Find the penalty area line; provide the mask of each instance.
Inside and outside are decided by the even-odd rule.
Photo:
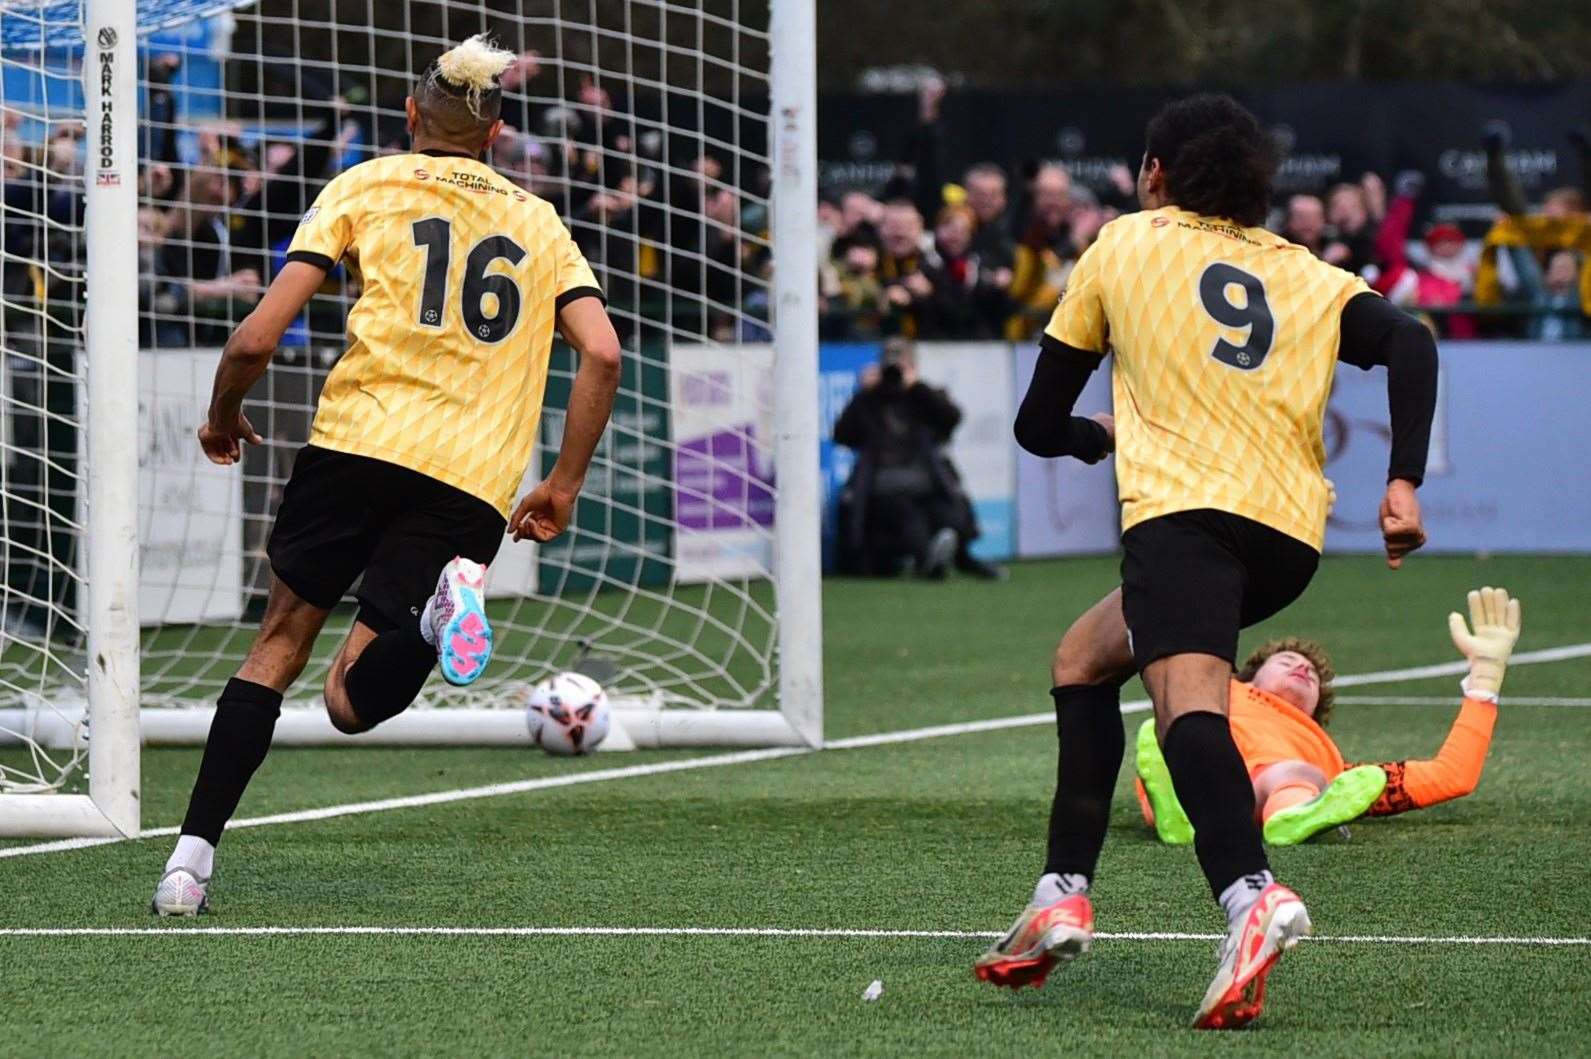
[[[307,822],[501,796],[601,782],[752,763],[816,754],[813,748],[795,747],[728,752],[664,762],[587,771],[541,778],[322,807],[229,821],[227,830]],[[1054,724],[1053,712],[1038,713],[925,727],[825,741],[824,750],[850,750],[1049,724]],[[1466,660],[1434,665],[1339,676],[1334,683],[1338,688],[1460,674],[1468,671]],[[120,836],[62,839],[0,849],[0,859],[80,849],[128,841]],[[1515,654],[1511,666],[1553,662],[1591,656],[1591,642]],[[178,835],[179,827],[170,826],[142,831],[140,839]],[[1121,705],[1123,715],[1149,711],[1149,700],[1135,700]]]
[[[749,927],[545,927],[523,926],[475,927],[342,925],[338,926],[172,927],[113,928],[0,928],[0,937],[191,937],[370,936],[413,937],[707,937],[986,940],[1001,937],[1000,931]],[[1590,937],[1332,935],[1306,938],[1310,942],[1337,944],[1399,945],[1531,946],[1550,947],[1591,946]],[[1222,934],[1191,932],[1101,932],[1094,935],[1096,940],[1143,942],[1219,941]]]

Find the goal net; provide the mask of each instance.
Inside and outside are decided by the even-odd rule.
[[[231,469],[207,464],[195,441],[222,344],[280,266],[297,222],[328,179],[363,160],[408,149],[404,102],[417,76],[441,50],[482,31],[521,57],[504,78],[504,132],[487,160],[527,192],[552,201],[596,270],[626,352],[620,394],[569,532],[549,545],[505,542],[488,579],[497,650],[489,676],[468,690],[430,681],[416,706],[360,743],[528,743],[521,705],[529,684],[560,669],[580,669],[602,680],[620,707],[614,745],[817,744],[821,731],[817,534],[811,0],[584,0],[411,0],[353,5],[322,0],[137,0],[87,1],[4,4],[5,263],[0,508],[5,569],[0,637],[0,832],[85,830],[81,821],[38,823],[36,806],[76,795],[92,802],[108,742],[136,790],[138,723],[146,742],[202,743],[216,696],[248,651],[271,582],[264,542],[297,450],[306,442],[320,387],[339,355],[359,276],[339,268],[293,327],[244,410],[265,441]],[[277,743],[339,742],[319,706],[326,664],[353,619],[352,597],[333,614],[310,666],[287,698]],[[575,357],[555,344],[545,412],[525,488],[539,480],[556,456]],[[105,695],[96,662],[121,651],[120,689]]]

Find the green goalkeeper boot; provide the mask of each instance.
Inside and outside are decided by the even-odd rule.
[[[1136,749],[1136,769],[1152,808],[1156,833],[1162,842],[1172,845],[1188,845],[1194,841],[1194,830],[1176,796],[1172,779],[1157,740],[1154,719],[1149,717],[1138,730]]]
[[[1264,842],[1273,845],[1292,845],[1301,843],[1319,833],[1346,823],[1363,815],[1381,795],[1387,783],[1386,773],[1377,765],[1364,765],[1344,771],[1318,795],[1309,801],[1275,812],[1263,825]]]

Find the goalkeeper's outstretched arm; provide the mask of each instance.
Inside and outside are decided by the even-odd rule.
[[[1496,722],[1498,698],[1505,668],[1521,629],[1521,605],[1503,589],[1485,588],[1468,593],[1471,626],[1457,612],[1449,616],[1450,631],[1458,649],[1470,662],[1470,672],[1461,685],[1464,695],[1460,713],[1437,755],[1433,759],[1381,763],[1389,781],[1380,799],[1369,809],[1367,815],[1391,815],[1438,804],[1473,793],[1480,779]]]

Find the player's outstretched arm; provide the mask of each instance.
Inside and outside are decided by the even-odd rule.
[[[1462,684],[1464,696],[1460,712],[1440,750],[1433,759],[1383,763],[1389,781],[1382,797],[1370,808],[1369,815],[1389,815],[1434,805],[1471,794],[1478,786],[1496,722],[1498,698],[1503,676],[1521,629],[1521,604],[1503,589],[1487,587],[1468,593],[1470,624],[1456,611],[1449,616],[1449,628],[1456,647],[1470,661],[1470,672]]]
[[[520,502],[509,521],[508,530],[516,541],[531,538],[541,542],[552,540],[566,529],[592,458],[609,419],[620,378],[621,352],[619,340],[600,300],[594,296],[574,300],[559,310],[558,323],[564,338],[579,355],[579,365],[572,388],[558,458],[549,476]]]
[[[1349,300],[1342,313],[1339,358],[1364,369],[1383,364],[1388,370],[1388,396],[1392,434],[1387,490],[1378,513],[1390,569],[1397,569],[1406,555],[1424,544],[1426,539],[1416,489],[1423,481],[1436,400],[1438,359],[1434,338],[1426,327],[1376,294],[1362,293]]]
[[[216,373],[207,422],[199,427],[198,438],[208,459],[223,466],[235,463],[241,456],[241,441],[258,444],[262,441],[241,411],[244,396],[265,372],[283,334],[325,280],[326,270],[297,260],[286,265],[277,276],[262,299],[229,338]]]
[[[1072,414],[1076,402],[1093,371],[1097,369],[1102,359],[1099,355],[1071,347],[1046,335],[1041,344],[1041,351],[1014,425],[1014,433],[1020,447],[1036,456],[1047,457],[1072,456],[1090,464],[1099,462],[1113,450],[1113,434],[1106,424],[1097,419],[1079,417]]]

